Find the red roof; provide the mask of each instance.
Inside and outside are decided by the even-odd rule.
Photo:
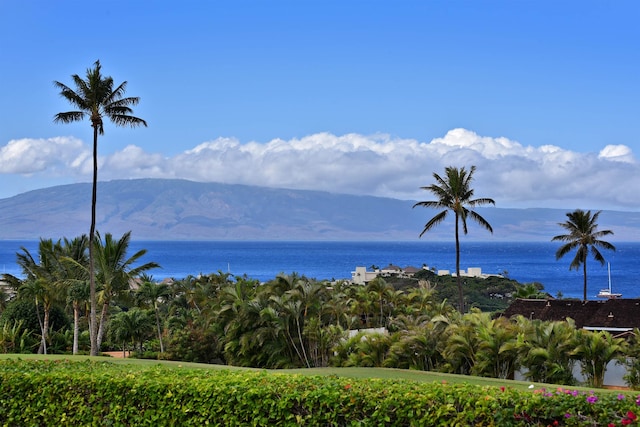
[[[569,299],[517,299],[504,311],[503,316],[510,317],[520,315],[530,319],[537,319],[551,321],[563,321],[568,317],[574,320],[577,328],[591,327],[596,328],[640,328],[640,299],[611,299],[600,301],[593,300],[585,301]]]

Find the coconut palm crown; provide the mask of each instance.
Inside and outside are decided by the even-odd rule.
[[[126,126],[130,127],[147,126],[146,121],[132,115],[133,111],[131,107],[137,105],[139,101],[139,97],[125,97],[127,83],[126,81],[115,87],[112,77],[102,75],[100,62],[96,61],[93,68],[86,69],[86,80],[77,75],[71,76],[75,89],[55,80],[53,85],[60,90],[60,95],[78,109],[59,113],[54,116],[54,123],[69,123],[81,121],[88,117],[93,129],[93,177],[91,211],[91,221],[89,237],[90,304],[90,329],[91,355],[97,355],[99,350],[97,346],[96,313],[96,290],[94,272],[93,242],[95,233],[96,213],[97,178],[98,165],[97,160],[97,151],[98,135],[104,135],[104,127],[103,118],[108,118],[117,126]]]
[[[564,228],[569,234],[554,236],[551,241],[560,241],[567,242],[556,251],[556,260],[558,260],[571,251],[576,249],[576,253],[568,268],[578,270],[581,265],[583,268],[583,301],[587,301],[587,259],[590,251],[594,259],[604,265],[606,261],[598,248],[606,249],[615,251],[615,246],[608,242],[600,240],[601,237],[614,234],[612,230],[597,230],[598,226],[597,221],[601,211],[597,211],[592,215],[591,211],[586,211],[579,209],[566,214],[568,221],[557,224]]]
[[[470,208],[489,204],[495,205],[494,199],[482,198],[474,199],[474,190],[471,185],[476,167],[472,166],[468,171],[464,167],[460,168],[450,166],[445,168],[445,175],[442,177],[436,173],[432,173],[437,183],[420,188],[432,192],[438,199],[433,201],[423,201],[416,203],[413,207],[420,206],[443,210],[428,221],[420,234],[420,238],[428,231],[445,220],[450,212],[454,214],[455,220],[456,264],[456,276],[459,298],[458,304],[460,312],[464,312],[464,299],[460,273],[460,259],[459,226],[461,222],[464,234],[468,234],[467,219],[470,218],[487,230],[493,233],[493,229],[486,219]]]

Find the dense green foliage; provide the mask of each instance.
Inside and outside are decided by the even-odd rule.
[[[36,313],[36,307],[33,302],[26,300],[16,300],[7,306],[0,316],[0,324],[8,323],[12,324],[16,321],[22,321],[23,328],[30,331],[39,331],[38,317]],[[50,321],[51,327],[57,330],[69,328],[70,324],[67,316],[62,306],[53,306],[50,315]],[[41,317],[43,312],[42,306],[38,307]]]
[[[603,392],[599,394],[562,389],[553,390],[517,391],[509,387],[483,387],[466,384],[422,383],[404,380],[359,379],[330,376],[308,376],[251,371],[201,370],[155,366],[145,368],[99,362],[37,361],[0,361],[0,424],[5,425],[120,425],[187,426],[191,425],[242,426],[308,425],[341,426],[369,425],[374,426],[538,426],[627,425],[636,420],[637,396]]]
[[[491,275],[486,277],[463,277],[462,281],[465,291],[464,304],[467,309],[476,308],[488,312],[498,312],[504,310],[517,297],[535,298],[546,296],[541,291],[544,287],[540,284],[522,284],[512,279],[497,275]],[[396,276],[385,277],[385,281],[398,290],[402,290],[409,293],[417,287],[420,281],[425,281],[434,291],[432,296],[435,302],[440,303],[444,301],[454,301],[457,297],[457,286],[456,277],[449,275],[437,275],[432,271],[423,269],[408,278]]]
[[[318,281],[295,274],[281,275],[266,283],[223,273],[194,276],[158,283],[144,273],[156,263],[139,264],[144,251],[128,256],[129,233],[116,240],[109,234],[95,243],[97,280],[101,314],[99,318],[98,336],[102,351],[132,352],[133,357],[210,363],[260,368],[365,367],[384,367],[434,371],[508,379],[520,371],[528,380],[569,385],[576,383],[573,373],[579,368],[589,386],[601,386],[607,363],[614,361],[628,364],[628,384],[638,388],[639,369],[637,346],[605,333],[578,331],[571,322],[543,322],[520,318],[507,319],[496,315],[515,296],[538,296],[542,290],[535,284],[522,285],[505,277],[464,278],[468,311],[462,314],[450,304],[447,295],[455,296],[457,286],[453,278],[422,270],[412,277],[393,276],[379,277],[362,286],[343,281],[333,282]],[[5,275],[15,292],[0,320],[0,351],[21,353],[39,350],[50,353],[86,353],[89,349],[86,239],[59,242],[44,240],[37,257],[23,250],[22,265],[26,271],[24,279]],[[73,321],[73,329],[59,320],[57,313],[66,313]],[[41,327],[46,312],[49,328]]]

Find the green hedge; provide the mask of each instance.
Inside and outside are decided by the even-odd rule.
[[[600,395],[563,389],[520,392],[508,387],[491,387],[374,379],[354,379],[331,376],[306,376],[253,371],[205,370],[158,366],[142,367],[104,362],[32,361],[7,360],[0,362],[0,424],[7,426],[81,425],[110,426],[270,426],[283,425],[336,426],[476,426],[636,425],[635,415],[638,405],[636,396],[606,392]]]

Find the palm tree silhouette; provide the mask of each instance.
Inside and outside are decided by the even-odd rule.
[[[601,237],[614,234],[612,230],[597,230],[598,225],[597,221],[601,211],[597,211],[592,216],[591,211],[585,211],[578,209],[565,215],[569,218],[566,222],[557,224],[567,230],[569,234],[554,236],[551,241],[558,241],[567,242],[556,251],[556,261],[574,249],[577,249],[576,254],[568,268],[577,270],[582,264],[583,270],[583,301],[587,301],[587,256],[590,251],[594,259],[604,265],[605,260],[598,248],[606,249],[615,251],[615,246],[608,242],[600,240]]]
[[[492,233],[492,227],[482,216],[468,208],[489,204],[495,205],[494,200],[489,198],[473,199],[474,191],[470,186],[476,169],[473,165],[468,172],[465,168],[445,167],[445,177],[432,173],[437,183],[420,188],[432,192],[438,199],[434,201],[423,201],[416,203],[413,207],[420,206],[444,210],[437,214],[426,223],[420,234],[420,238],[428,231],[445,220],[449,212],[453,212],[455,219],[456,266],[456,279],[459,297],[458,306],[460,313],[464,312],[464,299],[460,271],[460,257],[459,226],[462,222],[463,232],[467,235],[467,218],[470,218]]]
[[[93,171],[91,211],[91,221],[89,237],[90,306],[90,329],[91,355],[98,355],[96,320],[96,288],[94,274],[94,266],[93,245],[96,222],[97,174],[98,169],[97,154],[98,135],[104,135],[103,118],[107,117],[117,126],[124,126],[135,127],[148,125],[143,119],[133,116],[131,106],[138,105],[139,97],[124,97],[127,81],[114,88],[114,83],[111,77],[102,75],[100,62],[96,61],[93,68],[86,69],[86,80],[76,74],[71,76],[76,89],[71,88],[60,82],[54,80],[54,86],[60,90],[60,95],[78,110],[58,113],[54,117],[54,123],[70,123],[83,120],[86,116],[90,120],[93,131]]]

